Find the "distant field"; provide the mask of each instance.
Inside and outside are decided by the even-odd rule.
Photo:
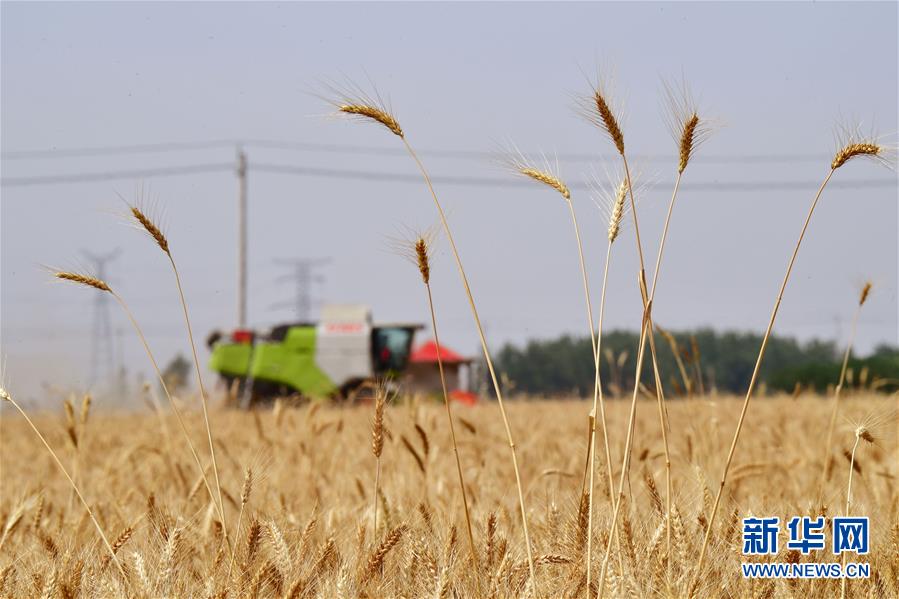
[[[528,571],[509,450],[495,403],[456,409],[458,438],[471,507],[478,564],[471,561],[455,466],[442,404],[393,402],[386,409],[377,533],[371,532],[375,462],[371,447],[372,406],[281,408],[261,412],[217,411],[212,413],[227,520],[236,554],[232,568],[215,512],[174,420],[149,413],[105,414],[95,409],[81,425],[76,402],[70,434],[64,412],[35,419],[83,490],[102,527],[113,543],[128,580],[123,580],[65,479],[19,415],[3,410],[0,593],[1,597],[144,596],[203,597],[522,596],[528,584]],[[761,399],[752,404],[697,596],[725,597],[838,597],[840,581],[746,581],[740,575],[741,533],[739,517],[842,514],[850,464],[843,454],[855,442],[855,426],[867,417],[881,415],[881,426],[870,427],[876,442],[858,447],[852,513],[871,517],[871,578],[848,582],[849,597],[899,597],[899,465],[894,421],[882,419],[896,408],[895,398],[864,396],[844,400],[822,506],[816,499],[831,403],[814,397]],[[669,402],[674,507],[672,553],[668,575],[663,511],[664,463],[655,401],[640,401],[628,497],[610,562],[606,596],[683,596],[702,538],[704,517],[715,491],[741,402],[731,397]],[[587,455],[587,401],[509,402],[508,409],[517,444],[534,549],[537,597],[585,596],[585,520],[578,515]],[[596,475],[597,515],[594,521],[595,583],[609,533],[610,508],[605,458],[600,439]],[[611,451],[616,476],[624,444],[629,401],[608,401]],[[766,561],[835,561],[829,550],[806,555],[786,551],[783,533],[780,552]],[[209,459],[201,415],[191,410],[187,426],[205,463]],[[236,535],[242,493],[247,500]],[[249,490],[244,487],[246,468],[253,473]]]

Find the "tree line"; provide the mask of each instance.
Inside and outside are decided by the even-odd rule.
[[[671,332],[656,328],[655,338],[658,362],[665,393],[675,396],[713,392],[744,393],[753,369],[762,338],[759,334],[730,331],[718,332],[711,329]],[[594,368],[590,338],[565,335],[555,339],[530,341],[521,347],[506,343],[497,355],[497,365],[505,385],[512,391],[541,396],[574,395],[583,397],[592,396]],[[838,348],[834,342],[817,340],[801,343],[792,338],[772,336],[769,340],[768,350],[760,374],[760,381],[768,391],[797,392],[804,389],[825,392],[838,382],[844,349]],[[602,334],[601,371],[604,394],[617,395],[628,393],[633,388],[638,334],[632,331],[616,330]],[[892,392],[899,390],[899,348],[882,344],[866,357],[851,355],[845,388],[862,387],[873,391]],[[655,387],[648,346],[641,382],[651,392]]]

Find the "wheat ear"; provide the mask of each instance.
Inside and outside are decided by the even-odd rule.
[[[396,130],[390,130],[401,138],[407,151],[418,167],[433,199],[442,225],[450,245],[454,258],[476,326],[480,342],[495,391],[511,453],[513,469],[515,475],[530,575],[532,580],[536,581],[533,556],[527,520],[527,511],[525,505],[523,489],[512,432],[505,409],[502,393],[492,360],[487,345],[486,339],[463,266],[445,214],[434,189],[430,176],[400,128],[398,124]],[[377,121],[386,126],[384,122],[372,116]]]
[[[205,468],[202,463],[188,431],[181,411],[171,394],[153,353],[139,324],[127,304],[121,296],[110,288],[106,282],[86,274],[63,271],[57,271],[53,273],[56,278],[73,282],[97,289],[108,293],[112,296],[123,310],[142,344],[156,374],[158,380],[167,398],[199,471],[212,503],[216,508],[220,518],[222,518],[222,507],[217,502],[205,472]],[[226,531],[224,537],[230,553],[234,554]]]
[[[383,382],[379,382],[375,387],[374,418],[372,424],[372,452],[376,460],[376,468],[373,498],[373,536],[377,536],[378,524],[377,520],[378,512],[377,506],[379,495],[380,474],[381,470],[381,455],[383,450],[384,440],[384,412],[386,403],[387,391]]]
[[[107,537],[95,516],[94,512],[83,496],[80,490],[53,449],[28,415],[5,388],[0,387],[0,402],[5,401],[10,403],[23,417],[44,446],[58,467],[70,484],[72,488],[88,514],[108,551],[111,558],[115,563],[125,583],[130,584],[129,580],[124,569]],[[88,277],[94,282],[103,283],[98,279]],[[91,286],[96,286],[91,283],[83,282]],[[96,288],[101,289],[98,285]]]
[[[841,395],[847,372],[848,364],[856,333],[861,310],[869,295],[872,287],[872,282],[866,282],[861,290],[857,307],[853,318],[848,342],[844,354],[839,377],[834,393],[834,401],[824,449],[825,454],[818,494],[818,504],[822,502],[828,472],[832,464],[832,443]]]
[[[720,480],[718,490],[707,523],[706,530],[698,559],[687,592],[692,592],[698,581],[702,569],[718,507],[726,484],[727,477],[758,377],[767,346],[785,290],[802,242],[822,193],[838,168],[851,158],[857,156],[866,156],[882,160],[885,148],[872,142],[860,144],[874,146],[864,153],[853,153],[860,143],[852,141],[839,148],[828,172],[815,195],[788,264],[786,272],[777,296],[752,374]]]
[[[253,477],[251,468],[247,467],[245,470],[245,475],[240,500],[240,506],[236,526],[235,539],[240,539],[242,516],[247,505],[252,491]],[[228,575],[228,579],[230,579],[235,559],[235,553],[232,552],[229,564]]]
[[[135,220],[157,244],[167,257],[174,274],[190,343],[201,400],[204,421],[211,458],[219,507],[219,514],[222,521],[223,529],[227,531],[227,524],[224,511],[220,479],[208,408],[208,398],[203,381],[199,361],[180,275],[170,249],[168,240],[159,227],[138,207],[134,205],[129,205],[130,211]]]
[[[668,343],[674,357],[684,385],[684,389],[689,397],[693,397],[693,382],[686,370],[679,348],[677,341],[673,334],[656,324],[655,327],[656,331],[664,337]]]

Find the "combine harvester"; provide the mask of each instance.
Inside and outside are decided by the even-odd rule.
[[[373,324],[370,309],[364,306],[350,305],[342,306],[332,305],[323,308],[321,321],[317,323],[298,323],[278,325],[265,334],[240,328],[227,336],[213,331],[207,342],[211,351],[210,368],[219,374],[230,389],[237,389],[230,394],[231,401],[246,409],[256,402],[271,400],[276,397],[295,395],[309,399],[335,398],[340,399],[353,398],[376,378],[396,379],[407,371],[414,335],[423,325],[416,323]]]

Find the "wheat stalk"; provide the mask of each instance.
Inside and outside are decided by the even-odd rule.
[[[619,149],[624,165],[633,215],[640,263],[639,283],[644,302],[644,313],[636,364],[635,381],[620,481],[612,517],[611,528],[615,530],[626,477],[629,473],[637,400],[647,339],[650,347],[665,461],[666,479],[666,543],[669,556],[671,552],[671,463],[667,434],[668,430],[667,413],[662,382],[657,363],[657,351],[655,347],[651,312],[672,214],[683,173],[698,145],[707,135],[708,128],[698,116],[692,100],[684,84],[680,94],[675,94],[670,86],[666,86],[669,102],[670,120],[679,151],[678,170],[664,225],[656,261],[651,288],[647,290],[644,263],[630,173],[622,142]],[[612,540],[610,535],[601,569],[599,587],[599,598],[603,597],[605,578]],[[605,121],[602,111],[597,108],[599,119]],[[669,559],[667,573],[669,584],[671,576]],[[593,95],[602,95],[597,87]]]
[[[417,267],[426,290],[429,310],[437,353],[438,368],[447,419],[457,468],[457,472],[465,516],[470,553],[474,563],[477,569],[479,562],[473,536],[469,506],[450,403],[441,353],[438,329],[430,282],[430,275],[431,271],[430,258],[435,237],[435,231],[428,230],[415,236],[414,239],[405,243],[407,256],[414,257],[414,263]],[[423,440],[428,439],[421,428],[416,426]],[[480,585],[479,578],[476,579],[480,596]]]
[[[849,137],[846,142],[840,145],[831,164],[831,168],[824,179],[814,197],[787,266],[786,272],[780,287],[759,352],[742,406],[740,414],[721,477],[718,490],[712,508],[698,559],[688,587],[688,593],[695,588],[701,573],[718,507],[727,481],[727,477],[758,377],[761,366],[784,293],[801,246],[815,209],[824,190],[838,168],[845,164],[847,160],[855,156],[866,156],[881,161],[885,161],[886,148],[871,140],[866,141],[861,145],[870,145],[869,152],[861,153],[853,153],[853,148],[861,143]]]
[[[535,580],[535,570],[527,518],[527,512],[524,499],[524,493],[511,427],[508,420],[499,383],[467,277],[444,211],[435,191],[429,174],[400,127],[397,122],[396,129],[388,128],[402,139],[405,149],[416,164],[432,197],[448,241],[450,245],[476,327],[482,349],[497,399],[511,455],[517,490],[522,521],[522,525],[529,565],[530,577]],[[371,102],[360,101],[358,102],[341,102],[345,105],[366,106],[370,109],[371,116],[357,112],[352,113],[380,123],[387,126],[384,121],[374,117],[386,114],[392,116],[389,111]]]
[[[576,215],[568,187],[557,174],[548,169],[541,170],[527,162],[520,152],[512,164],[519,174],[549,186],[559,192],[565,199],[569,209],[574,230],[578,253],[595,369],[594,386],[594,401],[588,419],[590,433],[586,461],[589,467],[589,487],[587,491],[587,502],[588,510],[586,535],[587,545],[585,557],[585,566],[589,585],[592,567],[592,533],[595,461],[595,443],[597,408],[599,404],[606,454],[607,470],[609,479],[611,496],[611,462],[600,372],[601,339],[605,294],[612,243],[619,233],[624,211],[625,192],[627,185],[623,181],[619,186],[611,210],[611,215],[608,230],[608,244],[603,276],[599,326],[598,333],[595,328],[594,319],[582,243]],[[611,130],[620,136],[620,130],[615,123]]]
[[[127,585],[129,580],[122,564],[119,560],[114,549],[99,523],[92,509],[83,496],[77,485],[64,466],[56,453],[28,415],[5,388],[0,387],[0,402],[8,402],[21,414],[35,434],[44,446],[60,470],[71,486],[87,513],[95,527],[108,551],[111,558],[116,565],[124,581]],[[108,289],[104,282],[92,277],[85,277],[101,284]]]
[[[83,273],[64,271],[51,271],[56,278],[84,285],[110,294],[123,310],[141,342],[154,370],[187,443],[192,456],[212,502],[215,506],[224,524],[224,518],[221,504],[217,502],[205,472],[205,468],[202,463],[188,431],[181,411],[171,394],[165,379],[151,350],[142,329],[124,299],[105,282],[93,276]],[[82,408],[83,419],[86,420],[90,402],[88,398]],[[226,531],[224,537],[229,550],[234,554]],[[160,423],[164,421],[160,417]]]
[[[595,455],[597,406],[599,410],[602,428],[607,469],[608,495],[610,502],[613,495],[613,481],[612,466],[604,399],[600,371],[601,346],[607,285],[612,246],[619,234],[626,209],[625,205],[628,187],[627,181],[623,177],[616,187],[613,194],[606,194],[605,201],[609,206],[609,222],[607,230],[608,243],[603,273],[598,324],[594,354],[594,395],[592,408],[589,414],[590,432],[588,451],[589,474],[587,525],[586,578],[585,583],[588,589],[592,581],[593,529],[593,513],[595,485]],[[617,530],[613,528],[612,533],[618,543],[618,535]]]
[[[181,280],[179,272],[170,249],[168,240],[159,227],[147,214],[136,205],[129,205],[130,212],[136,222],[157,244],[167,257],[174,274],[192,352],[198,386],[200,391],[203,416],[211,458],[219,507],[219,513],[224,529],[227,530],[219,472],[208,409],[208,396],[202,378],[201,370]],[[226,533],[224,538],[228,538]]]
[[[842,389],[846,378],[848,364],[856,333],[861,310],[869,295],[873,284],[868,280],[860,291],[858,304],[853,317],[849,339],[843,357],[839,378],[834,393],[834,401],[825,444],[824,446],[825,456],[819,487],[817,504],[823,500],[824,487],[826,483],[827,474],[831,467],[832,461],[832,443]]]
[[[860,441],[863,440],[873,445],[876,441],[870,430],[864,423],[855,428],[854,434],[855,438],[849,461],[849,468],[845,509],[845,517],[850,516],[851,510],[853,473],[856,468],[856,454]],[[840,599],[845,599],[847,591],[847,577],[841,577],[841,590]],[[845,568],[846,552],[841,552],[841,566]]]

